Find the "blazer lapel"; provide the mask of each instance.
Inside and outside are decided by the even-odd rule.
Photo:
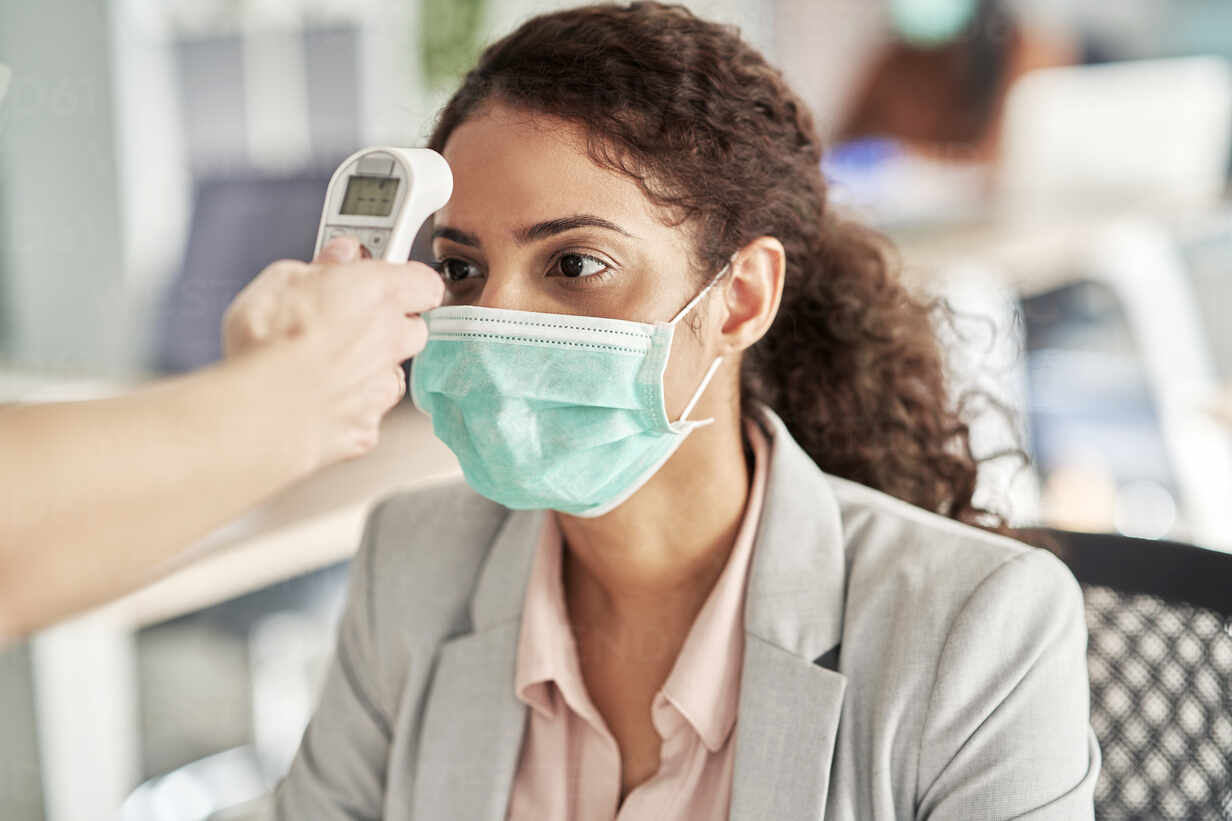
[[[415,782],[414,819],[463,818],[478,821],[501,821],[505,817],[526,723],[526,706],[516,698],[514,684],[523,599],[531,562],[545,514],[541,511],[511,512],[497,537],[480,573],[471,605],[472,631],[442,643],[422,718],[419,764]]]
[[[753,554],[745,601],[745,642],[740,690],[730,816],[733,821],[754,821],[767,818],[818,819],[824,816],[832,761],[847,680],[838,670],[845,595],[845,560],[838,504],[822,472],[791,437],[781,419],[763,406],[760,414],[773,442],[765,499]]]
[[[462,818],[480,821],[500,821],[505,815],[525,724],[525,706],[515,698],[513,681],[519,625],[516,621],[481,632],[464,635],[443,645],[423,718],[420,764],[415,786],[414,819]]]
[[[760,819],[821,819],[824,815],[832,760],[847,678],[750,635],[746,642],[736,732],[736,744],[730,815],[731,821],[756,821]]]

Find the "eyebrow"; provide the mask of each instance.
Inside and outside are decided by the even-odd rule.
[[[611,221],[590,214],[580,214],[541,222],[514,231],[514,239],[518,244],[523,245],[575,229],[586,227],[598,228],[615,232],[627,237],[634,236]],[[432,239],[443,238],[464,245],[479,248],[481,244],[477,236],[448,226],[434,228],[432,235]]]
[[[481,244],[475,235],[447,226],[441,226],[435,228],[432,233],[432,239],[443,238],[459,244],[478,248]]]

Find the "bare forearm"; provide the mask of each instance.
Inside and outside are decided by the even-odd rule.
[[[0,414],[0,636],[25,633],[143,583],[168,558],[282,486],[308,473],[314,466],[304,398],[291,389],[297,360],[291,346],[283,346],[154,385],[129,395],[97,401],[4,407]]]
[[[226,363],[190,375],[162,382],[134,394],[92,402],[0,408],[0,639],[32,630],[144,583],[178,552],[276,490],[326,464],[364,454],[376,444],[381,417],[401,398],[405,387],[400,363],[423,349],[427,328],[419,314],[440,304],[445,290],[440,276],[425,265],[356,260],[358,242],[336,239],[319,264],[277,260],[256,277],[229,307],[222,326]]]

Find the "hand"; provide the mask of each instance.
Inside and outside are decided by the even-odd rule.
[[[296,399],[286,412],[298,415],[287,423],[308,422],[313,465],[317,467],[365,453],[377,443],[381,417],[404,396],[406,385],[401,363],[423,349],[427,337],[426,326],[418,314],[442,303],[444,285],[438,273],[422,263],[401,264],[359,259],[360,246],[352,237],[332,239],[313,263],[285,260],[272,263],[239,294],[225,312],[222,325],[223,354],[228,360],[283,343],[282,373],[271,388]]]

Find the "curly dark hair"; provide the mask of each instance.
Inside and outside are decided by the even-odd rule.
[[[978,462],[971,452],[967,426],[948,397],[943,360],[931,319],[934,304],[914,298],[897,278],[891,249],[877,234],[836,214],[827,204],[827,187],[820,169],[822,146],[808,108],[773,67],[732,28],[697,18],[682,6],[639,1],[630,5],[591,5],[537,16],[485,49],[439,116],[428,146],[440,151],[454,130],[491,99],[581,124],[588,131],[588,153],[598,163],[633,177],[652,201],[674,213],[693,231],[693,259],[699,280],[721,267],[734,252],[758,236],[778,237],[786,251],[786,277],[780,310],[767,334],[744,354],[741,373],[741,401],[759,400],[772,407],[820,468],[961,521],[1003,531],[1002,517],[972,505]]]

